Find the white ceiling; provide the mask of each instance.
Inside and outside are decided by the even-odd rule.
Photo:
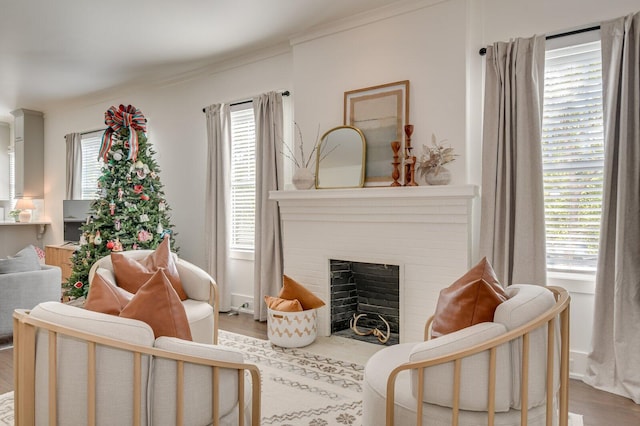
[[[99,93],[142,81],[158,81],[208,66],[233,57],[285,42],[292,37],[334,21],[403,1],[399,0],[111,0],[0,0],[0,120],[11,121],[9,112],[17,108],[41,110],[54,103]]]

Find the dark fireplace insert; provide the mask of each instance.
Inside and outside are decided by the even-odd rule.
[[[340,336],[375,343],[388,345],[397,344],[399,340],[399,265],[394,265],[367,263],[330,259],[331,323],[331,333]],[[387,330],[391,331],[389,336]]]

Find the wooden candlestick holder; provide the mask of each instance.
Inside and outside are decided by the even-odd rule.
[[[410,168],[408,182],[405,186],[418,186],[417,182],[415,180],[415,170],[416,160],[417,160],[416,156],[411,156],[411,161],[409,165]]]
[[[391,142],[391,147],[393,151],[393,162],[391,163],[393,166],[392,177],[394,180],[390,186],[394,187],[401,186],[398,180],[400,176],[400,171],[399,167],[401,163],[399,160],[399,155],[400,145],[401,145],[399,141]]]
[[[410,124],[404,125],[405,139],[405,169],[404,184],[407,186],[416,186],[414,185],[409,185],[412,180],[411,175],[411,159],[413,159],[413,163],[415,168],[415,158],[412,154],[411,137],[414,130],[414,126]]]

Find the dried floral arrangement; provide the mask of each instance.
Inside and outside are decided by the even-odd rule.
[[[314,144],[308,155],[305,155],[304,144],[303,137],[299,125],[294,121],[296,132],[294,136],[294,148],[290,147],[286,142],[282,141],[282,143],[285,149],[281,152],[283,156],[291,161],[296,168],[315,168],[316,154],[319,148],[320,142],[319,134],[320,128],[320,124],[318,127]],[[331,152],[337,148],[336,146],[328,152],[320,152],[321,157],[320,161],[326,157]],[[297,150],[300,155],[298,159],[295,152],[296,151],[295,146],[299,147]]]
[[[423,153],[417,161],[418,165],[417,168],[423,178],[432,170],[436,176],[439,173],[442,166],[455,160],[456,154],[453,153],[453,148],[449,147],[445,147],[441,144],[447,140],[443,140],[438,144],[435,134],[432,134],[432,147],[428,147],[427,145],[423,145]]]
[[[315,142],[310,153],[305,156],[303,137],[299,125],[294,121],[296,132],[294,136],[294,148],[290,147],[287,143],[283,141],[283,145],[285,149],[282,154],[294,164],[296,168],[308,168],[315,163],[315,155],[319,142],[319,134],[320,126],[318,126]],[[298,158],[295,153],[296,149],[295,146],[297,146],[300,157]]]

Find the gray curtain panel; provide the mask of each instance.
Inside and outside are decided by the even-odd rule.
[[[230,123],[230,111],[228,105],[215,104],[205,108],[207,131],[207,170],[205,210],[205,251],[207,272],[214,278],[218,286],[220,295],[220,311],[225,312],[229,311],[231,306],[231,290],[226,280],[226,260],[228,256],[229,238],[227,234],[227,212],[226,207],[229,202],[229,185],[228,178],[230,170],[230,146],[231,142]]]
[[[637,330],[640,319],[640,82],[640,13],[601,24],[603,71],[603,99],[605,139],[605,173],[599,256],[596,278],[595,309],[592,348],[587,361],[587,371],[584,381],[594,387],[631,398],[636,403],[640,403],[640,334]]]
[[[66,184],[65,199],[72,200],[82,198],[82,158],[81,137],[81,133],[72,133],[65,135],[66,147]]]
[[[487,48],[483,134],[480,255],[487,256],[503,286],[522,283],[546,285],[546,260],[541,141],[542,104],[544,77],[545,39],[541,36],[507,42],[499,42]]]
[[[283,263],[281,229],[279,209],[277,202],[269,199],[269,191],[281,189],[282,185],[282,139],[283,117],[282,95],[275,92],[270,92],[259,96],[253,99],[254,105],[256,140],[256,207],[254,273],[254,319],[263,321],[267,319],[267,308],[264,302],[264,296],[276,296],[282,286]]]

